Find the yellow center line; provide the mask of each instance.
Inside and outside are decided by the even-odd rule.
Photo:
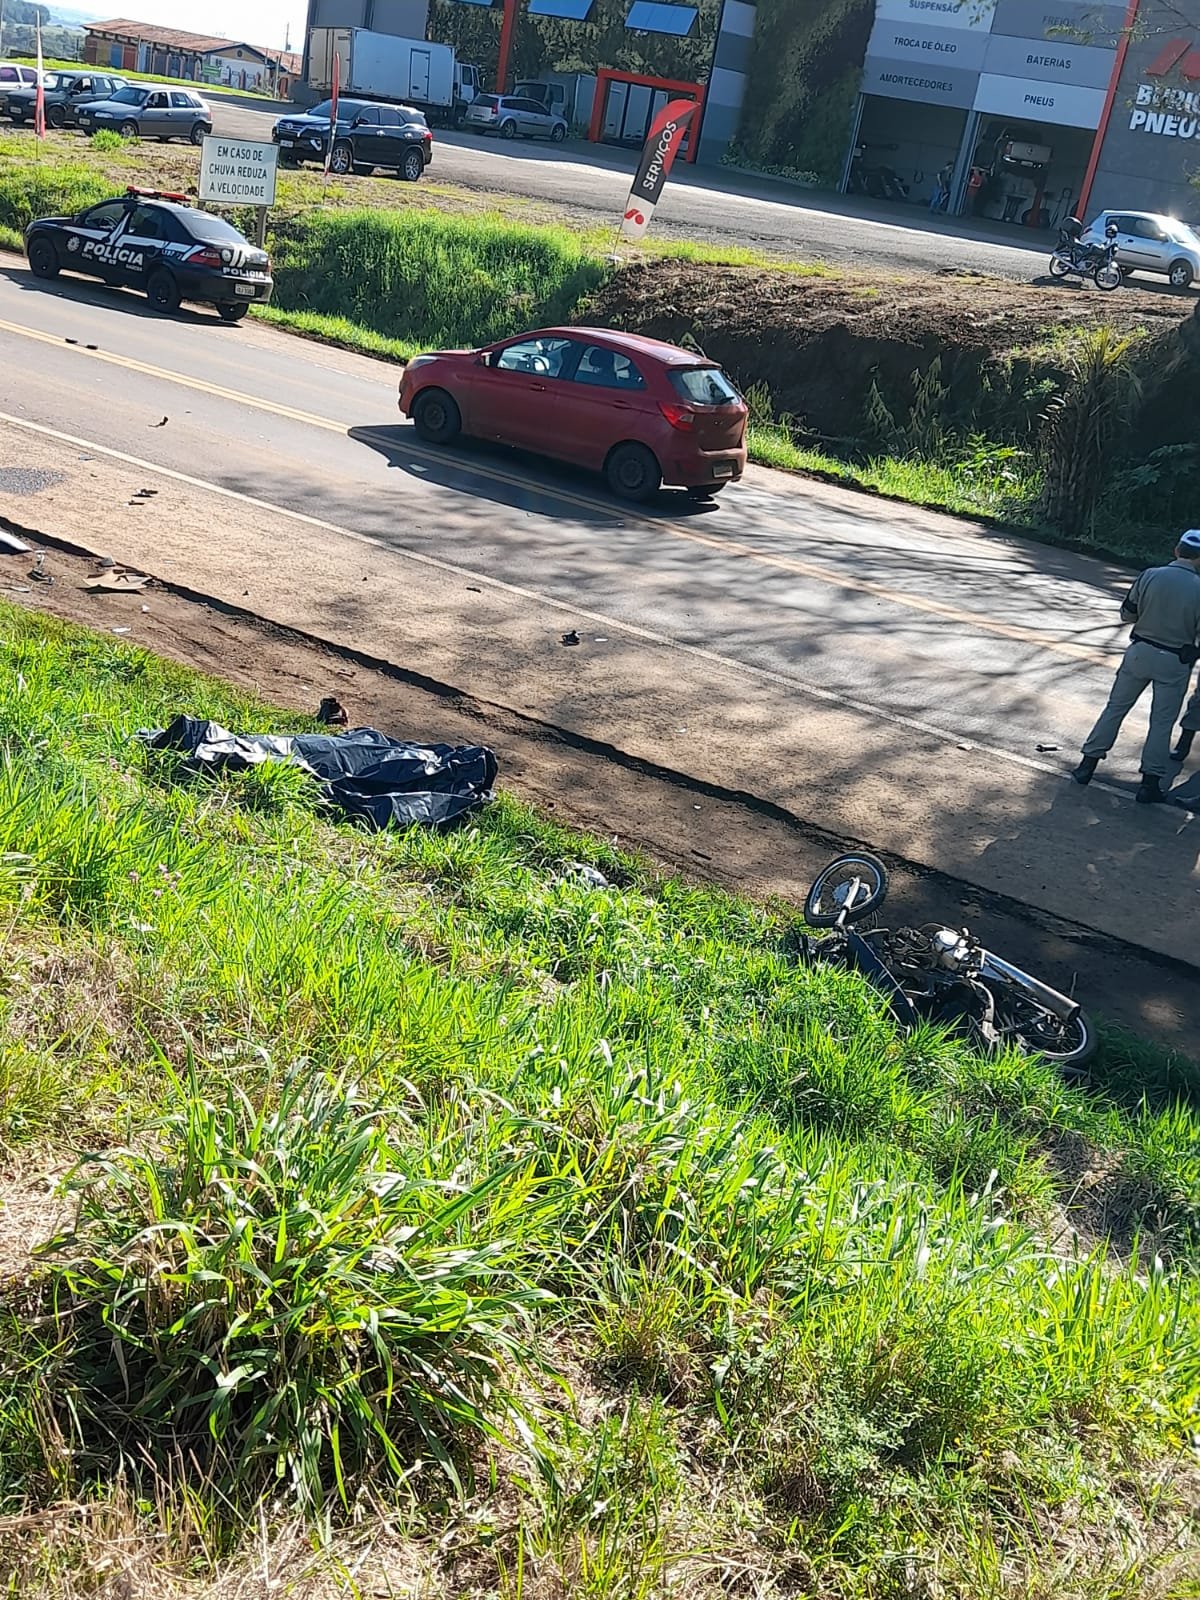
[[[910,593],[795,557],[764,551],[725,535],[707,534],[675,522],[646,517],[639,526],[717,553],[805,578],[842,591],[869,596],[893,606],[937,618],[979,632],[1093,664],[1109,666],[1114,652],[1047,637],[1033,628],[980,615],[954,605]],[[70,353],[346,437],[351,427],[341,422],[116,353],[66,345]],[[474,461],[463,463],[465,473],[615,519],[631,513],[600,500],[552,487],[547,487],[489,464]],[[445,465],[445,453],[425,448],[380,429],[354,427],[354,437],[375,442],[423,461]],[[64,337],[0,320],[0,331],[63,349]]]

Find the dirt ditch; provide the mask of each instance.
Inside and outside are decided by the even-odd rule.
[[[146,593],[147,611],[131,612],[121,598],[84,591],[95,564],[46,540],[46,567],[56,582],[22,594],[7,563],[0,575],[0,596],[103,631],[118,617],[131,630],[128,642],[219,677],[288,710],[313,712],[325,694],[337,695],[354,723],[375,725],[394,735],[490,745],[498,756],[503,787],[569,825],[600,835],[694,881],[714,882],[734,893],[799,906],[816,871],[844,844],[813,821],[785,814],[743,796],[589,746],[585,740],[507,707],[415,684],[402,665],[371,667],[315,640],[156,583]],[[890,903],[897,921],[970,923],[1000,952],[1073,993],[1102,1017],[1200,1062],[1200,973],[896,858],[888,858],[894,877]]]
[[[1073,330],[1103,324],[1156,342],[1176,335],[1196,299],[1132,286],[1107,296],[1096,289],[1033,285],[947,273],[941,276],[848,278],[667,261],[626,266],[602,287],[589,309],[589,320],[700,348],[727,368],[743,387],[764,383],[778,412],[788,412],[814,434],[834,439],[859,437],[872,381],[891,403],[912,399],[914,374],[924,374],[936,358],[958,409],[987,427],[988,412],[1012,411],[1009,422],[1019,424],[1025,395],[1034,409],[1045,400],[1037,393],[1040,380],[1059,378],[1062,349]]]

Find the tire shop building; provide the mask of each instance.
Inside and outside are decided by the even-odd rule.
[[[1142,0],[1120,47],[1118,75],[1092,159],[1086,190],[1089,215],[1103,209],[1130,207],[1200,223],[1200,191],[1191,180],[1200,173],[1200,0]]]
[[[904,199],[1019,226],[1054,227],[1078,207],[1118,61],[1126,15],[1124,6],[1075,0],[995,0],[990,4],[959,4],[957,0],[878,0],[843,175],[843,188],[887,199]]]
[[[698,137],[684,148],[686,157],[712,163],[725,159],[869,196],[968,215],[1016,228],[1052,228],[1073,212],[1117,206],[1168,212],[1190,220],[1200,217],[1200,193],[1189,180],[1200,171],[1200,0],[310,0],[309,25],[364,27],[453,45],[461,59],[481,65],[486,81],[559,80],[582,132],[601,142],[636,146],[663,101],[679,95],[702,103]]]

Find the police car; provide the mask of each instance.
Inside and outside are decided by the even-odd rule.
[[[191,208],[183,194],[129,188],[125,194],[92,206],[73,216],[36,219],[25,231],[26,252],[33,275],[51,280],[67,269],[117,285],[142,289],[156,310],[174,312],[183,300],[213,303],[222,319],[234,323],[245,316],[251,304],[268,302],[273,289],[269,258],[221,217]]]

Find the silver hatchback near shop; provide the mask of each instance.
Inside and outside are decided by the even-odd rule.
[[[476,97],[467,109],[464,120],[464,127],[478,131],[498,133],[501,137],[512,139],[519,136],[529,138],[546,138],[558,143],[565,139],[568,129],[566,121],[561,115],[548,110],[537,101],[523,97],[483,94]]]
[[[133,84],[126,86],[106,100],[82,106],[77,117],[79,127],[89,134],[104,129],[116,131],[124,137],[167,140],[179,138],[198,145],[212,130],[212,115],[208,104],[194,91],[158,84]]]
[[[1189,225],[1169,216],[1148,213],[1113,210],[1103,212],[1090,222],[1082,237],[1083,243],[1104,245],[1109,225],[1116,225],[1117,263],[1125,276],[1133,272],[1144,272],[1165,277],[1174,289],[1187,290],[1200,276],[1200,234]]]

